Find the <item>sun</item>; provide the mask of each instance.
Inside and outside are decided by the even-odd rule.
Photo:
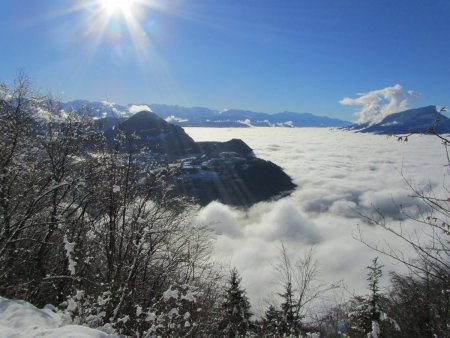
[[[119,13],[125,14],[130,13],[134,4],[137,0],[101,0],[100,3],[104,11],[108,14],[112,14],[116,12],[121,12]]]
[[[150,60],[150,55],[152,55],[152,62],[156,61],[156,52],[154,47],[151,43],[154,35],[150,36],[148,32],[152,29],[150,17],[154,10],[165,10],[166,7],[161,7],[160,2],[163,0],[77,0],[81,2],[79,7],[74,7],[74,11],[83,11],[86,16],[85,20],[80,21],[80,25],[85,26],[84,35],[89,37],[84,60],[86,64],[91,62],[98,49],[110,47],[110,56],[111,60],[115,65],[119,62],[126,62],[128,58],[133,58],[137,62],[138,66],[147,66]]]

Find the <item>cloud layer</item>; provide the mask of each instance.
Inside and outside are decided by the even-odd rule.
[[[408,107],[409,103],[420,97],[420,94],[411,90],[405,91],[400,84],[396,84],[396,85],[377,90],[375,90],[365,93],[360,93],[357,98],[350,98],[346,97],[339,101],[340,104],[347,105],[361,106],[361,110],[355,114],[358,118],[357,123],[378,123],[385,117],[390,114],[406,110]]]
[[[280,164],[294,180],[298,188],[291,196],[277,201],[260,203],[247,210],[240,210],[214,202],[200,211],[197,221],[210,226],[217,234],[214,251],[214,259],[228,265],[237,266],[243,277],[243,284],[255,305],[277,291],[279,279],[274,268],[280,253],[281,239],[294,255],[298,255],[315,245],[323,280],[331,283],[343,279],[351,289],[363,294],[366,289],[366,267],[377,254],[352,237],[360,225],[364,236],[374,244],[383,244],[386,239],[408,255],[413,253],[409,247],[380,228],[368,224],[361,218],[360,213],[377,216],[381,212],[392,226],[402,225],[406,231],[422,230],[423,226],[411,221],[406,215],[418,216],[420,212],[416,199],[410,197],[411,193],[403,177],[426,190],[431,187],[437,190],[441,189],[445,172],[445,153],[439,141],[431,136],[414,137],[407,143],[400,143],[391,138],[382,136],[312,128],[292,129],[266,128],[226,129],[186,128],[187,132],[196,140],[228,140],[232,138],[241,138],[253,148],[257,156]],[[398,265],[394,265],[382,256],[382,263],[386,265],[385,271],[403,269]]]

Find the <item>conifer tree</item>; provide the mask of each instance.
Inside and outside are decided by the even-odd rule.
[[[285,293],[280,296],[285,300],[281,305],[282,313],[282,317],[281,334],[288,336],[298,336],[300,333],[300,320],[299,316],[298,311],[296,311],[297,303],[294,299],[294,296],[291,282],[287,282],[285,289]]]
[[[250,318],[252,314],[250,311],[250,304],[244,290],[240,287],[241,279],[238,273],[237,269],[232,269],[224,297],[225,299],[223,303],[223,318],[221,327],[223,334],[227,337],[245,337],[250,327]]]
[[[283,320],[282,319],[282,315],[280,311],[276,309],[274,305],[270,305],[266,312],[263,320],[264,334],[265,337],[279,337],[282,335],[281,332],[281,328]]]
[[[381,320],[382,322],[381,309],[382,296],[380,293],[380,279],[382,275],[382,270],[380,269],[384,266],[378,264],[378,256],[372,260],[372,264],[366,268],[369,270],[367,279],[370,292],[369,297],[355,297],[351,302],[351,306],[349,315],[350,319],[350,323],[349,332],[350,336],[373,338],[385,337],[381,333]],[[389,328],[389,323],[385,323],[384,328],[385,329]]]
[[[382,270],[380,269],[384,266],[378,264],[378,256],[372,260],[372,265],[368,266],[369,271],[367,279],[369,283],[369,288],[371,292],[370,301],[370,306],[372,326],[372,331],[368,335],[369,338],[378,338],[380,335],[380,326],[381,314],[379,306],[379,302],[380,296],[379,292],[380,290],[379,285],[382,274]]]

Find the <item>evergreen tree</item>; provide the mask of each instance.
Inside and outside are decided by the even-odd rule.
[[[348,304],[349,305],[348,314],[348,333],[350,337],[355,337],[360,338],[367,337],[367,335],[371,330],[371,318],[370,301],[368,298],[360,296],[356,296],[350,300]]]
[[[382,265],[378,265],[378,257],[372,260],[372,264],[366,268],[369,270],[367,280],[369,283],[370,294],[367,298],[358,296],[351,300],[350,305],[349,317],[350,321],[349,329],[348,333],[353,337],[363,337],[374,338],[385,337],[381,333],[381,323],[382,319],[381,312],[381,303],[385,302],[380,292],[380,279],[382,275]],[[383,328],[387,328],[391,326],[389,322],[383,324]]]
[[[221,327],[223,334],[227,337],[245,337],[250,327],[250,322],[249,320],[252,314],[250,311],[250,304],[245,294],[245,290],[242,289],[240,285],[241,281],[237,269],[233,269],[230,274],[230,277],[228,281],[228,285],[224,297],[225,299],[223,303],[223,318]]]
[[[280,295],[285,301],[281,304],[282,314],[282,318],[281,333],[286,336],[292,336],[297,337],[300,333],[300,317],[297,310],[297,303],[294,299],[294,296],[291,282],[287,282],[285,289],[285,293]]]
[[[378,338],[380,335],[380,327],[381,313],[379,305],[380,296],[379,292],[380,290],[379,285],[382,274],[382,270],[380,269],[384,266],[378,264],[378,256],[372,260],[372,265],[367,267],[369,270],[368,276],[369,288],[371,292],[370,301],[371,320],[372,324],[372,329],[368,336],[369,337]]]
[[[281,328],[283,320],[281,312],[274,307],[276,306],[270,305],[268,309],[265,313],[265,316],[263,320],[264,334],[265,337],[279,337],[282,335],[281,332]]]

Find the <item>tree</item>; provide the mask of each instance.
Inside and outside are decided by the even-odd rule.
[[[379,302],[380,296],[379,292],[380,290],[379,283],[380,285],[380,279],[382,276],[382,267],[378,263],[378,257],[375,257],[372,261],[372,265],[368,266],[369,271],[367,279],[369,283],[369,289],[371,292],[369,303],[370,303],[371,323],[371,333],[370,331],[367,338],[376,338],[380,337],[380,323],[381,317],[380,306]]]
[[[95,326],[112,326],[120,333],[133,336],[142,336],[150,332],[155,322],[143,319],[142,314],[156,313],[164,319],[166,334],[203,334],[212,314],[206,311],[214,306],[218,279],[210,260],[210,232],[204,227],[191,224],[192,207],[188,200],[172,195],[169,184],[172,170],[162,165],[155,167],[148,149],[134,147],[134,136],[118,132],[113,140],[107,138],[98,121],[85,118],[80,111],[62,112],[58,101],[34,95],[27,77],[19,76],[13,88],[0,84],[0,296],[26,299],[36,305],[55,304],[68,313],[74,322]],[[183,316],[167,317],[172,305],[178,307]],[[177,288],[179,297],[164,299],[165,292]],[[193,315],[188,322],[184,316],[188,312]]]
[[[251,326],[250,319],[252,315],[250,311],[250,304],[244,290],[240,287],[241,279],[238,272],[235,268],[231,270],[224,297],[224,301],[222,306],[223,310],[223,316],[220,329],[223,334],[228,337],[245,337]]]
[[[448,324],[450,316],[450,304],[448,293],[440,290],[448,290],[448,284],[444,284],[441,280],[434,277],[430,274],[423,274],[421,277],[411,273],[407,275],[401,275],[394,272],[391,277],[391,289],[389,293],[389,312],[391,317],[398,325],[400,330],[399,332],[401,337],[445,337],[450,335],[450,329]]]
[[[416,257],[406,257],[404,253],[389,243],[383,246],[376,245],[367,240],[360,229],[356,237],[359,240],[370,248],[399,262],[409,268],[409,275],[402,276],[394,273],[391,281],[393,285],[391,296],[392,302],[400,307],[417,298],[412,307],[417,316],[414,322],[409,316],[410,327],[415,327],[421,332],[423,337],[436,335],[441,336],[449,336],[450,318],[448,307],[450,300],[450,295],[447,287],[450,283],[450,199],[448,195],[449,188],[445,177],[440,194],[433,191],[425,191],[415,186],[405,178],[406,183],[412,192],[412,197],[416,198],[423,207],[419,216],[406,215],[415,223],[421,225],[426,239],[414,232],[410,232],[401,224],[397,227],[386,220],[384,216],[379,214],[378,217],[365,216],[366,221],[384,229],[401,241],[409,245],[416,252]],[[450,165],[449,147],[450,143],[448,136],[441,134],[439,126],[442,115],[446,110],[444,107],[437,111],[435,119],[431,126],[425,130],[413,132],[407,135],[396,136],[397,140],[405,142],[410,138],[422,134],[437,137],[443,144],[448,177]],[[424,290],[427,301],[423,301],[424,297],[418,298],[412,285]],[[399,326],[404,328],[405,315],[394,311],[398,320]],[[417,318],[421,318],[424,322],[418,322]],[[405,328],[407,332],[412,332],[409,328]],[[398,291],[398,296],[394,294]]]
[[[356,296],[349,301],[348,317],[349,323],[348,328],[348,332],[351,337],[371,338],[394,337],[400,337],[399,328],[395,320],[392,319],[390,312],[391,307],[389,299],[380,293],[380,280],[382,276],[382,266],[378,262],[378,256],[372,260],[372,264],[366,268],[369,270],[367,280],[370,293],[367,297]]]
[[[449,205],[450,199],[447,195],[449,190],[444,179],[443,188],[444,196],[438,196],[432,191],[427,192],[415,186],[404,177],[405,181],[412,193],[412,197],[416,198],[418,202],[424,205],[423,211],[419,217],[415,217],[411,215],[406,215],[414,222],[424,225],[423,229],[428,237],[428,241],[423,241],[415,234],[408,233],[402,226],[396,228],[385,219],[384,215],[378,213],[377,217],[366,215],[362,215],[368,222],[377,226],[381,227],[392,234],[398,239],[407,243],[414,249],[417,255],[416,259],[410,259],[401,252],[388,244],[384,247],[372,244],[364,238],[360,229],[356,238],[373,250],[390,257],[408,267],[411,272],[419,276],[423,273],[430,274],[444,282],[448,282],[450,273],[440,273],[443,271],[450,271],[450,209]],[[442,113],[448,110],[443,106],[436,114],[435,120],[431,126],[425,130],[413,132],[407,135],[395,136],[398,141],[406,142],[415,135],[432,135],[438,138],[444,147],[445,159],[445,165],[448,169],[447,174],[450,174],[450,151],[449,153],[450,140],[446,135],[442,135],[439,131],[439,124],[441,120]]]
[[[350,337],[367,337],[372,328],[372,324],[370,302],[366,297],[359,296],[355,296],[350,300],[348,304],[349,306],[347,314],[348,328],[348,333]]]
[[[283,335],[297,337],[301,332],[301,320],[299,308],[298,303],[294,298],[292,286],[292,282],[288,281],[285,286],[285,292],[280,295],[283,300],[281,307],[282,319],[281,324],[280,331]]]
[[[26,240],[24,234],[30,226],[31,220],[40,206],[39,196],[44,192],[45,186],[40,184],[39,177],[34,169],[36,167],[32,157],[24,155],[24,151],[29,145],[32,134],[32,121],[30,110],[33,104],[34,98],[31,88],[30,80],[23,74],[19,74],[16,79],[12,88],[4,84],[0,84],[0,290],[4,294],[13,296],[15,292],[8,287],[16,282],[18,275],[22,274],[22,269],[16,269],[15,261],[30,259],[27,250],[21,247],[22,242]],[[32,244],[33,239],[28,239],[28,245]]]
[[[265,314],[263,320],[263,333],[264,337],[273,337],[273,338],[282,336],[282,328],[283,316],[281,311],[277,310],[274,305],[270,305]]]
[[[318,263],[314,256],[314,251],[312,247],[305,255],[297,257],[295,263],[292,262],[283,243],[281,245],[281,255],[278,264],[276,268],[280,276],[284,292],[278,295],[282,298],[281,311],[282,316],[281,331],[284,335],[298,336],[301,334],[306,334],[307,329],[302,323],[303,319],[309,311],[311,303],[325,293],[336,287],[333,285],[328,286],[319,280],[319,272]]]

